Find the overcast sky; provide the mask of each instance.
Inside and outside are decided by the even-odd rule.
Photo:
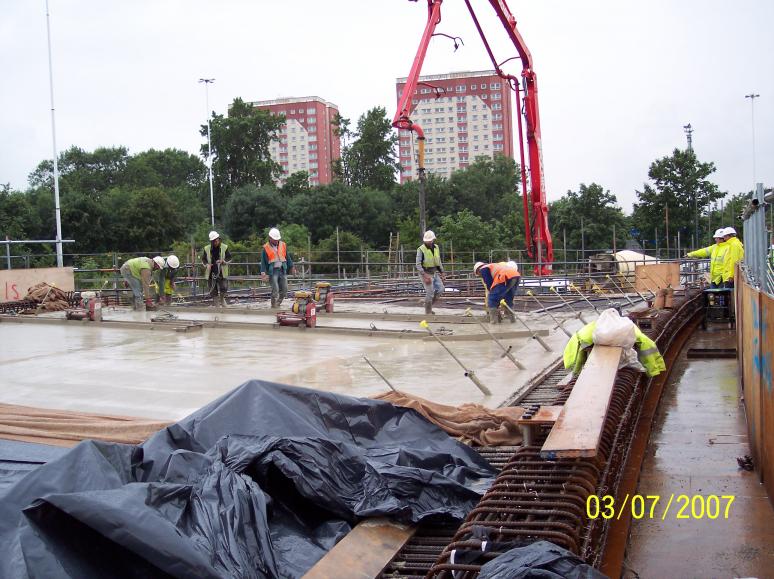
[[[222,114],[235,97],[251,100],[317,95],[338,105],[343,116],[354,119],[373,106],[385,106],[391,119],[396,109],[395,79],[408,74],[426,19],[426,2],[400,0],[50,0],[58,151],[75,145],[90,151],[100,146],[127,146],[131,152],[172,147],[199,154],[198,125],[206,120],[205,91],[197,79],[211,76],[210,109]],[[753,188],[751,105],[745,94],[760,93],[755,102],[757,180],[772,186],[774,174],[774,0],[593,0],[508,0],[520,31],[531,51],[538,80],[546,182],[549,201],[584,183],[596,182],[611,190],[628,213],[652,161],[686,145],[683,124],[694,125],[694,148],[700,160],[716,163],[715,180],[722,190],[734,193]],[[22,189],[39,161],[52,155],[45,7],[45,0],[3,0],[0,36],[0,181]],[[464,38],[465,46],[454,52],[450,40],[433,39],[422,73],[431,74],[491,68],[462,0],[445,0],[439,31]],[[500,62],[516,54],[486,0],[472,0]],[[521,65],[512,61],[505,70],[518,74]]]

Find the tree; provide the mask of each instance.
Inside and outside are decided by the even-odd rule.
[[[224,212],[224,225],[230,236],[235,239],[246,239],[263,231],[264,227],[272,227],[284,219],[287,204],[285,199],[273,185],[260,188],[248,183],[236,189],[227,201]]]
[[[334,161],[333,171],[337,178],[351,186],[377,189],[383,191],[390,191],[395,184],[395,175],[400,166],[395,156],[395,147],[397,143],[397,137],[388,118],[384,107],[375,107],[359,117],[356,132],[349,131],[349,120],[337,115],[334,121],[337,133],[345,142],[339,160]]]
[[[714,162],[700,163],[693,151],[675,149],[672,155],[655,161],[651,164],[648,175],[654,186],[645,183],[643,191],[636,191],[639,202],[635,204],[632,219],[640,233],[639,238],[643,240],[653,240],[652,236],[658,228],[660,237],[666,234],[665,217],[668,208],[670,237],[676,234],[678,230],[684,233],[686,241],[694,235],[694,219],[698,220],[699,239],[698,246],[709,239],[701,233],[707,231],[700,217],[708,211],[711,203],[723,197],[725,193],[719,191],[717,186],[706,178],[715,172]]]
[[[109,191],[105,197],[105,208],[103,237],[108,240],[114,250],[129,252],[157,251],[168,247],[183,234],[181,224],[175,217],[175,207],[166,191],[158,186],[141,189],[128,189],[116,188]]]
[[[96,197],[113,187],[125,185],[125,171],[129,157],[127,147],[96,148],[92,153],[75,146],[73,146],[59,154],[58,164],[60,193],[64,196],[70,193],[80,193]],[[53,177],[53,160],[46,160],[41,162],[35,170],[29,175],[29,183],[32,188],[39,188],[43,187],[53,191],[54,186]]]
[[[207,171],[205,164],[197,157],[183,150],[169,148],[161,151],[153,149],[139,153],[127,159],[126,163],[124,183],[140,187],[157,187],[173,188],[185,186],[199,193],[206,191]]]
[[[466,169],[453,172],[449,180],[450,193],[456,203],[456,211],[468,209],[485,220],[502,219],[507,212],[514,207],[518,199],[519,184],[518,171],[518,166],[513,159],[497,154],[494,158],[486,157],[479,157],[470,165]]]
[[[483,220],[468,209],[464,209],[456,214],[443,217],[437,232],[439,242],[448,252],[449,242],[453,242],[454,252],[474,252],[479,253],[483,256],[493,249],[494,242],[497,238],[495,227]]]
[[[309,183],[309,174],[305,171],[298,171],[289,175],[281,189],[283,196],[290,198],[300,194],[308,194],[311,190]]]
[[[628,235],[626,218],[621,208],[617,206],[617,197],[598,184],[592,183],[589,185],[581,184],[577,192],[569,190],[565,196],[550,204],[549,210],[555,249],[561,248],[563,231],[566,233],[568,246],[573,248],[600,249],[613,248],[613,232],[615,228],[616,246],[621,249]]]
[[[278,138],[277,134],[285,122],[285,118],[254,107],[240,98],[236,98],[229,109],[229,113],[227,117],[213,113],[210,124],[213,159],[213,178],[216,183],[215,191],[216,215],[235,189],[244,185],[254,185],[259,187],[269,185],[281,175],[281,167],[270,158],[270,143]],[[202,125],[200,132],[202,136],[207,137],[207,125]],[[202,156],[207,156],[207,142],[201,146]]]

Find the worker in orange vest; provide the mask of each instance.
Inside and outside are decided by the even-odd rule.
[[[481,277],[487,293],[487,310],[490,323],[497,323],[501,322],[499,306],[500,301],[504,300],[508,307],[512,309],[514,295],[520,279],[520,272],[514,262],[503,262],[487,264],[483,262],[477,262],[474,266],[474,274]],[[515,317],[511,310],[506,310],[506,314],[511,322],[515,322]]]
[[[264,244],[261,259],[261,277],[263,281],[270,281],[272,290],[271,297],[271,308],[279,307],[287,295],[287,273],[294,274],[295,270],[291,256],[288,252],[285,242],[281,241],[280,231],[276,228],[272,228],[269,232],[269,241]]]

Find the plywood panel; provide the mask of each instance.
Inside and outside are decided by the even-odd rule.
[[[659,264],[644,264],[635,266],[635,289],[640,292],[650,291],[654,291],[659,288],[665,288],[668,286],[675,288],[681,287],[678,263],[661,263]]]
[[[304,579],[327,579],[335,577],[370,578],[376,577],[415,532],[415,528],[391,522],[385,519],[364,520],[360,523],[304,575]]]
[[[774,298],[762,292],[760,296],[761,314],[760,339],[761,349],[759,361],[754,363],[760,368],[761,398],[761,414],[762,424],[760,429],[762,441],[761,473],[770,500],[774,503],[774,387],[772,374],[774,363]]]
[[[761,456],[761,391],[760,372],[755,369],[754,361],[760,357],[760,340],[758,334],[760,323],[759,293],[748,285],[744,283],[741,287],[741,303],[743,310],[738,330],[742,335],[743,353],[744,357],[742,371],[744,388],[745,410],[748,424],[749,440],[752,454],[756,464],[760,464]]]
[[[73,268],[69,267],[63,268],[40,268],[22,269],[0,270],[0,302],[14,301],[22,299],[26,295],[28,288],[42,282],[53,285],[64,291],[74,291],[74,279]]]
[[[592,349],[567,401],[543,446],[540,454],[544,458],[592,457],[596,456],[614,385],[622,349],[617,347],[595,345]]]

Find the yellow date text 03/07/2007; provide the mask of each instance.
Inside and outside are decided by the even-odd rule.
[[[677,519],[728,519],[736,496],[730,495],[690,495],[673,493],[668,496],[656,495],[626,495],[623,500],[617,501],[615,497],[608,495],[600,497],[596,495],[589,495],[586,501],[586,514],[589,519],[620,519],[623,514],[628,513],[635,519],[641,519],[645,518],[666,520],[667,516],[671,516]]]

